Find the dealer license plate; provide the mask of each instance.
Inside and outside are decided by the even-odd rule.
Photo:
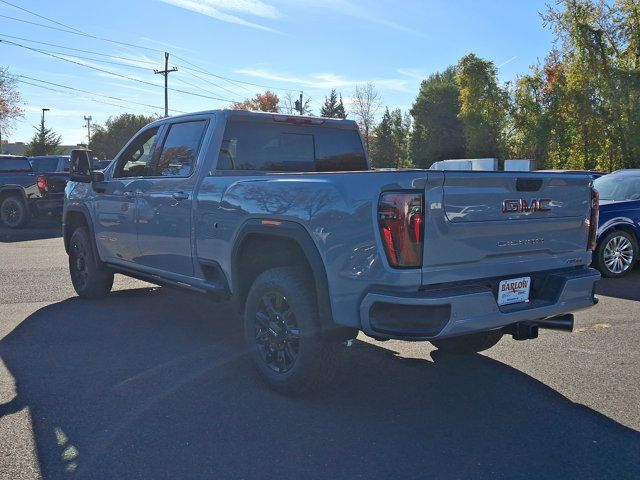
[[[505,305],[525,302],[529,301],[529,297],[531,281],[530,277],[521,277],[507,280],[504,280],[499,283],[497,304],[501,306]]]

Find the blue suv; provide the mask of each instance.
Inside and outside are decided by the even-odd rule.
[[[638,260],[638,245],[640,237],[640,169],[617,171],[594,180],[594,186],[599,193],[600,203],[600,216],[598,229],[597,248],[594,254],[594,264],[605,277],[621,277],[630,272]]]

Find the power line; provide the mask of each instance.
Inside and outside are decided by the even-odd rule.
[[[21,83],[29,85],[50,91],[67,95],[73,95],[67,92],[56,89],[42,85],[37,84],[23,80],[17,80]],[[130,108],[126,106],[121,105],[92,98],[86,97],[79,97],[93,102],[113,106],[126,110],[130,110]],[[147,110],[148,112],[153,113],[158,113],[155,111],[151,111]]]
[[[14,42],[0,39],[0,43],[4,43],[16,46],[48,56],[74,64],[114,76],[151,86],[162,88],[162,85],[150,82],[137,78],[121,74],[94,66],[72,60],[71,59],[62,57],[53,53],[27,46]],[[227,102],[232,102],[234,101],[224,98],[204,95],[175,88],[170,88],[169,90],[181,93],[198,97]]]
[[[26,12],[35,16],[66,28],[67,30],[60,29],[55,27],[8,16],[0,15],[2,17],[39,26],[46,28],[50,28],[61,31],[116,44],[157,52],[163,52],[163,50],[156,49],[151,47],[147,47],[126,42],[123,42],[93,35],[68,25],[45,16],[18,6],[5,0],[0,0],[0,2]],[[215,74],[212,73],[180,56],[174,54],[174,57],[196,69],[200,73],[212,76],[240,86],[239,84],[250,85],[256,87],[279,91],[296,92],[300,90],[296,89],[291,89],[264,85],[235,79]]]
[[[154,105],[143,103],[138,102],[128,99],[107,95],[102,94],[68,86],[23,75],[16,75],[19,79],[23,78],[34,81],[70,90],[76,92],[97,96],[109,99],[151,108],[159,110],[162,110],[162,107]],[[172,111],[179,113],[187,113],[187,112],[175,109],[169,109]],[[65,91],[60,93],[66,93]]]
[[[18,40],[49,46],[62,49],[84,53],[93,54],[91,55],[101,56],[113,59],[142,63],[155,66],[156,62],[149,60],[145,60],[127,57],[124,57],[97,52],[89,50],[81,49],[45,42],[28,39],[26,38],[9,35],[2,33],[0,36],[13,39]],[[83,58],[82,56],[77,58]]]
[[[174,54],[175,58],[195,68],[190,68],[176,64],[182,69],[189,70],[224,80],[238,87],[243,88],[253,94],[253,92],[242,86],[243,84],[266,89],[280,91],[298,92],[300,89],[291,89],[248,82],[219,75],[210,72],[179,56]],[[5,18],[41,27],[90,38],[140,49],[156,52],[163,52],[163,50],[113,40],[100,37],[82,32],[83,33],[67,29],[63,29],[6,15],[0,15],[0,18]],[[57,48],[70,48],[60,46]],[[44,42],[35,42],[45,44]]]
[[[231,90],[216,83],[209,80],[203,78],[190,71],[190,69],[185,69],[185,67],[181,67],[187,74],[207,84],[209,84],[216,87],[221,89],[233,95],[237,96],[241,95],[238,92]],[[247,88],[240,86],[243,88],[248,91],[252,93],[251,90],[245,89]]]
[[[107,42],[140,49],[156,52],[163,52],[163,50],[119,41],[109,39],[78,31],[73,31],[76,29],[70,29],[73,27],[66,27],[69,29],[64,29],[22,19],[5,15],[0,15],[0,17],[9,19],[20,22],[55,30],[67,33],[81,36]]]
[[[198,89],[202,91],[210,94],[215,95],[215,92],[213,92],[201,86],[194,83],[189,82],[177,76],[173,79],[184,84]],[[241,99],[241,98],[237,93],[230,90],[226,90],[230,93],[234,95],[239,99]]]
[[[80,33],[84,33],[84,32],[54,20],[27,9],[14,4],[10,2],[4,0],[0,0],[0,2],[25,12],[58,25],[69,29],[74,30]]]
[[[155,66],[157,63],[152,61],[112,55],[83,49],[79,49],[51,43],[32,40],[21,37],[3,34],[0,34],[0,37],[8,38],[59,48],[76,52],[87,53],[93,55],[130,62],[136,62]],[[45,52],[69,56],[73,58],[87,60],[130,68],[133,68],[148,71],[148,68],[138,65],[133,65],[129,63],[117,62],[112,62],[105,60],[73,54],[71,55],[64,52],[59,52],[48,50],[42,50]],[[205,83],[218,88],[240,98],[238,92],[233,91],[207,79],[201,77],[189,71],[185,71],[185,73]],[[217,95],[216,93],[184,80],[177,78],[175,79],[213,95]]]
[[[200,73],[212,76],[216,78],[222,79],[235,84],[242,84],[249,85],[270,90],[286,91],[291,92],[299,92],[299,89],[292,89],[269,86],[230,78],[212,73],[196,65],[177,55],[173,55],[178,59],[197,69],[197,70],[183,66],[180,68],[196,71]]]

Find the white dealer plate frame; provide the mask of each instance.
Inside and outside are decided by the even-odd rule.
[[[498,286],[498,295],[497,302],[499,306],[510,305],[512,304],[528,302],[529,298],[531,282],[531,277],[520,277],[518,278],[508,279],[500,282]]]

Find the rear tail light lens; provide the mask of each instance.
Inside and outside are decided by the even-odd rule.
[[[591,190],[591,209],[589,221],[588,249],[595,251],[597,246],[597,232],[599,220],[599,193],[593,187]]]
[[[48,191],[48,182],[46,177],[42,176],[38,176],[36,180],[37,186],[40,192],[44,193]]]
[[[424,234],[423,199],[423,193],[408,193],[390,192],[383,194],[380,198],[378,208],[378,219],[381,237],[387,259],[390,265],[397,268],[420,267],[422,263],[423,238]]]

